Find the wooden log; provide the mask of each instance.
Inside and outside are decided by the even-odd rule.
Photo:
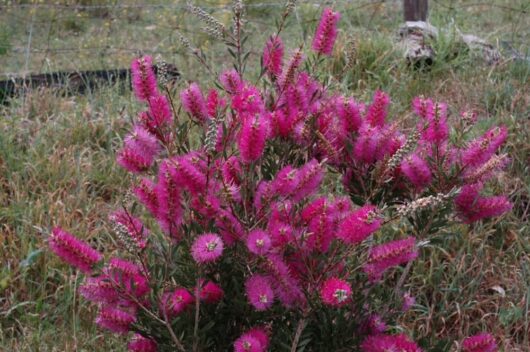
[[[41,74],[35,74],[24,77],[17,77],[0,81],[0,103],[5,104],[10,98],[30,90],[45,87],[60,90],[67,95],[78,94],[84,94],[103,85],[112,85],[121,82],[130,82],[130,69],[113,69],[109,70],[73,71],[64,71]],[[178,70],[175,66],[166,64],[166,70],[168,79],[172,81],[176,80],[181,76]],[[159,68],[155,64],[154,69],[156,75],[160,72]]]

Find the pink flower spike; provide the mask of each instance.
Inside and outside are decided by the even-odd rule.
[[[158,206],[158,199],[155,190],[155,184],[151,180],[146,178],[142,178],[137,186],[132,190],[138,199],[149,211],[153,215],[157,214]]]
[[[497,346],[495,339],[491,334],[487,333],[482,333],[469,337],[465,338],[462,344],[462,352],[494,352],[498,351]]]
[[[426,186],[430,183],[432,179],[432,175],[428,165],[425,161],[416,154],[412,154],[404,159],[401,164],[401,170],[410,182],[418,189],[420,189]]]
[[[358,131],[362,124],[361,111],[360,105],[352,98],[350,99],[340,99],[337,103],[337,110],[338,116],[340,120],[340,126],[344,132],[351,133]]]
[[[342,221],[339,226],[339,232],[337,233],[337,237],[347,244],[358,244],[380,228],[382,220],[377,216],[377,207],[370,205],[366,205],[361,208],[353,212]]]
[[[410,340],[407,336],[403,334],[397,335],[392,335],[380,334],[378,335],[373,335],[366,338],[361,345],[362,352],[386,352],[390,351],[409,352],[422,352],[422,349],[417,346],[417,344]]]
[[[263,255],[267,253],[270,249],[271,245],[271,239],[269,235],[265,231],[257,229],[249,233],[247,239],[247,247],[251,253],[258,255]]]
[[[220,77],[220,81],[224,88],[228,93],[232,95],[240,93],[244,86],[244,84],[238,72],[234,69],[223,72]]]
[[[109,278],[105,275],[94,277],[86,277],[83,284],[79,287],[79,291],[82,296],[86,299],[92,302],[102,304],[108,304],[116,302],[119,298],[119,294]]]
[[[192,256],[197,263],[201,264],[213,262],[217,260],[222,254],[224,248],[223,243],[219,235],[211,233],[207,233],[201,235],[196,238],[191,248]]]
[[[263,350],[267,350],[269,346],[269,337],[267,333],[264,328],[260,327],[255,327],[245,333],[245,334],[254,338],[259,341],[263,349]]]
[[[500,127],[494,127],[489,130],[481,137],[472,141],[462,154],[462,159],[465,167],[472,167],[485,164],[497,150],[505,141],[507,137],[507,131],[506,127],[502,126]]]
[[[374,95],[372,104],[368,108],[366,116],[366,120],[370,123],[371,126],[383,126],[386,118],[388,114],[388,110],[390,103],[390,99],[389,95],[382,91],[377,90]]]
[[[98,315],[96,319],[96,324],[113,332],[121,334],[125,334],[129,331],[130,327],[136,320],[135,315],[123,310],[108,306],[109,307],[101,307]]]
[[[338,307],[345,305],[351,297],[351,287],[346,281],[336,278],[330,278],[325,281],[322,286],[320,292],[321,298],[324,303],[331,306]]]
[[[201,288],[200,293],[200,299],[209,304],[213,304],[217,303],[222,300],[223,296],[224,296],[224,292],[220,286],[210,281],[209,281]]]
[[[434,102],[429,98],[419,97],[415,97],[412,102],[412,106],[415,113],[420,117],[425,120],[432,120],[434,116]]]
[[[312,45],[312,49],[316,52],[320,54],[331,56],[333,51],[333,47],[338,33],[337,29],[337,25],[340,18],[340,12],[335,12],[330,8],[325,8],[322,13],[322,15],[314,37]]]
[[[266,310],[270,308],[274,302],[275,297],[274,292],[272,288],[270,280],[268,277],[261,275],[254,275],[246,280],[245,285],[246,294],[251,305],[258,311],[262,311]]]
[[[282,41],[280,37],[275,36],[271,36],[266,43],[263,52],[263,64],[267,71],[273,77],[279,77],[282,71],[284,50],[284,46]]]
[[[167,314],[169,317],[173,317],[181,313],[193,303],[195,302],[195,299],[190,293],[187,289],[182,288],[178,288],[174,291],[165,293],[162,297],[161,308],[163,315]]]
[[[139,334],[135,334],[127,346],[128,347],[128,351],[135,352],[157,352],[158,348],[157,343],[153,340],[149,338],[147,338]]]
[[[56,226],[53,230],[48,240],[48,244],[51,250],[64,261],[86,273],[90,273],[94,265],[103,259],[102,255],[83,241],[77,238],[71,234]]]
[[[367,262],[364,266],[363,269],[367,274],[371,281],[378,281],[386,270],[392,267],[407,263],[415,259],[418,255],[418,251],[416,247],[416,243],[414,237],[409,237],[404,239],[389,242],[373,247],[370,251]]]
[[[268,347],[268,337],[267,340],[267,345],[264,345],[262,340],[263,336],[262,334],[253,333],[249,332],[245,333],[234,342],[234,352],[265,352]]]
[[[292,193],[292,200],[297,202],[310,195],[316,192],[322,181],[324,176],[324,171],[321,164],[315,159],[312,159],[307,163],[300,168],[296,174],[298,178],[297,185]]]
[[[140,58],[133,60],[131,65],[132,83],[133,89],[136,96],[140,101],[148,101],[150,97],[159,95],[157,88],[157,84],[155,75],[153,70],[152,63],[152,58],[149,56],[145,56]]]
[[[294,52],[289,62],[286,67],[283,71],[282,75],[279,81],[279,87],[285,90],[285,88],[291,85],[295,80],[297,76],[297,72],[302,63],[303,59],[303,55],[301,50],[297,49]]]
[[[202,92],[199,87],[197,83],[192,83],[189,87],[181,92],[180,96],[183,109],[187,112],[193,117],[201,122],[205,121],[208,117],[208,112],[206,102]]]
[[[482,188],[482,184],[474,184],[470,185],[465,185],[457,196],[454,201],[458,212],[463,221],[467,223],[472,223],[485,218],[499,216],[511,210],[513,206],[506,196],[496,196],[484,197],[479,194]]]
[[[125,169],[133,173],[140,173],[146,171],[152,165],[153,159],[145,155],[140,154],[137,150],[126,146],[119,151],[117,155],[117,163]]]
[[[244,123],[239,135],[238,145],[242,161],[247,164],[258,160],[262,155],[264,150],[269,128],[267,121],[263,117],[248,118]]]

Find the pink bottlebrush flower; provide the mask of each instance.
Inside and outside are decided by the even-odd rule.
[[[268,349],[269,345],[269,339],[268,335],[263,328],[253,328],[245,333],[236,340],[234,344],[234,352],[264,352]]]
[[[119,298],[119,294],[116,288],[112,283],[110,279],[105,275],[101,275],[96,277],[86,277],[83,284],[79,287],[79,291],[82,296],[86,299],[92,302],[97,303],[103,303],[108,304],[116,302]]]
[[[166,313],[168,317],[174,317],[182,312],[195,302],[195,299],[191,293],[187,289],[183,288],[178,288],[171,292],[167,292],[162,296],[161,305],[162,314],[166,315]]]
[[[422,349],[417,346],[417,344],[410,340],[407,336],[403,334],[397,335],[390,335],[380,334],[367,337],[361,345],[362,352],[386,352],[390,351],[409,352],[422,352]]]
[[[132,239],[139,249],[145,248],[147,243],[147,238],[149,235],[149,231],[144,225],[141,220],[135,217],[124,211],[116,211],[109,216],[109,219],[113,222],[122,226],[126,231],[126,232]]]
[[[427,163],[420,157],[415,153],[410,155],[403,160],[401,164],[401,171],[406,177],[416,188],[420,189],[424,187],[429,184],[432,180],[432,174]]]
[[[197,83],[192,83],[187,89],[183,90],[180,94],[181,102],[184,110],[192,116],[201,122],[205,121],[208,117],[208,112],[206,102],[202,92],[200,88]]]
[[[403,300],[402,311],[405,312],[409,310],[416,302],[416,301],[415,297],[410,294],[410,292],[407,292],[403,294]]]
[[[171,175],[175,183],[185,187],[191,194],[197,196],[197,195],[206,191],[207,178],[205,174],[201,169],[200,158],[188,155],[186,156],[180,156],[169,159],[168,164]]]
[[[265,112],[265,108],[263,100],[261,96],[261,92],[254,86],[246,85],[237,93],[232,97],[232,101],[231,106],[237,113],[239,117],[243,120],[249,119],[250,118],[257,114],[261,114]]]
[[[322,167],[316,159],[312,159],[307,163],[300,168],[297,173],[298,181],[296,186],[292,193],[292,201],[297,202],[308,196],[313,194],[317,190],[321,183],[323,179],[324,173]]]
[[[129,331],[130,327],[136,320],[135,315],[131,313],[114,307],[108,306],[104,306],[100,308],[97,318],[96,316],[96,324],[113,332],[121,334],[125,334]]]
[[[288,109],[286,110],[275,110],[271,116],[272,128],[274,131],[274,135],[278,135],[284,138],[288,138],[290,135],[293,129],[298,116],[298,110]]]
[[[418,127],[419,130],[422,131],[422,140],[429,143],[440,144],[446,141],[448,137],[449,133],[449,128],[447,124],[447,105],[443,103],[434,103],[428,107],[433,110],[427,112],[426,118]]]
[[[224,183],[229,185],[231,184],[240,185],[241,183],[242,168],[238,158],[234,156],[230,156],[221,166],[221,171],[223,178]]]
[[[382,221],[377,214],[377,208],[372,205],[366,205],[361,208],[353,212],[342,221],[339,226],[339,230],[337,234],[337,237],[347,244],[358,244],[380,228]]]
[[[337,113],[340,123],[340,128],[342,128],[343,132],[350,133],[350,134],[359,130],[360,126],[362,125],[361,110],[360,105],[352,98],[350,99],[339,99],[337,102]]]
[[[274,302],[275,297],[274,292],[272,288],[271,283],[269,278],[265,276],[256,274],[252,276],[246,280],[245,285],[246,294],[250,304],[258,311],[262,311],[266,310],[270,308]]]
[[[207,221],[213,220],[218,213],[221,207],[221,202],[219,198],[214,195],[210,194],[205,196],[194,197],[191,202],[191,206],[193,210],[202,215],[205,219]]]
[[[265,231],[258,229],[251,231],[248,235],[246,243],[248,250],[252,253],[258,255],[263,255],[267,253],[270,249],[271,245],[271,239],[269,235]]]
[[[266,256],[265,269],[271,274],[273,289],[275,294],[283,305],[288,308],[304,304],[305,302],[305,297],[297,281],[293,278],[287,265],[279,255],[273,254],[269,254]]]
[[[303,59],[303,55],[300,49],[295,50],[281,76],[279,82],[279,87],[283,90],[294,82],[296,78],[297,72],[302,63]]]
[[[242,224],[239,221],[231,212],[227,210],[221,209],[216,219],[215,224],[224,242],[228,245],[232,245],[235,241],[244,237],[244,232]]]
[[[157,156],[161,149],[160,145],[156,137],[149,132],[140,125],[135,125],[132,133],[125,137],[124,144],[127,147],[132,149],[149,160],[153,159]]]
[[[136,96],[140,101],[147,101],[150,97],[159,95],[157,88],[156,76],[155,76],[152,65],[152,58],[149,56],[146,56],[133,60],[131,65],[132,83],[133,89]]]
[[[207,233],[198,236],[195,240],[191,248],[191,253],[193,258],[197,263],[201,264],[213,262],[217,260],[222,254],[224,247],[223,242],[219,236],[219,235],[211,233]]]
[[[157,195],[155,189],[155,184],[151,180],[146,178],[142,178],[137,186],[133,190],[134,193],[139,200],[149,211],[153,215],[157,214],[158,206],[158,200]]]
[[[77,238],[71,234],[56,226],[53,230],[48,240],[48,244],[51,250],[64,261],[86,273],[90,273],[94,265],[103,259],[102,255],[83,241]]]
[[[325,281],[322,285],[320,291],[320,295],[324,303],[331,306],[338,307],[342,306],[347,303],[350,298],[352,292],[351,287],[346,281],[336,278],[330,278]]]
[[[304,244],[307,249],[311,250],[315,249],[321,252],[325,252],[328,250],[335,233],[334,223],[332,215],[333,213],[333,204],[329,202],[327,198],[321,197],[308,204],[302,211],[302,218],[308,225],[307,230],[307,234],[304,238]]]
[[[294,239],[292,227],[288,224],[280,221],[269,222],[268,230],[271,236],[271,240],[272,246],[276,248],[281,247],[289,243]]]
[[[218,92],[214,89],[210,89],[207,98],[207,105],[208,115],[212,118],[216,118],[218,108],[222,108],[225,103],[225,101],[219,98]]]
[[[465,185],[457,196],[454,201],[458,212],[463,221],[467,223],[475,222],[482,219],[501,215],[511,210],[513,205],[506,196],[496,196],[484,197],[479,194],[482,188],[482,184],[474,184],[470,185]]]
[[[492,128],[479,138],[472,141],[462,153],[462,160],[465,167],[472,167],[481,165],[488,161],[497,150],[505,141],[507,137],[507,129],[503,126]]]
[[[469,337],[465,338],[462,344],[462,352],[497,352],[497,346],[495,338],[491,334],[487,333],[482,333]]]
[[[312,48],[317,53],[330,56],[332,55],[333,47],[338,33],[337,29],[337,25],[340,18],[340,12],[335,12],[330,8],[325,8],[322,13],[322,15],[314,37],[313,39]]]
[[[210,304],[214,304],[219,302],[220,301],[221,301],[224,296],[224,292],[220,286],[210,281],[209,281],[201,288],[200,293],[200,299],[206,303]]]
[[[163,143],[167,143],[170,137],[168,130],[170,127],[172,119],[172,112],[167,98],[163,94],[149,98],[149,111],[141,113],[138,117],[138,119],[141,125]]]
[[[366,119],[371,126],[382,126],[385,124],[385,120],[388,114],[388,110],[390,103],[390,97],[384,92],[377,90],[374,95],[372,103],[368,108],[366,115]]]
[[[332,208],[334,212],[333,211],[334,220],[337,224],[339,223],[351,213],[352,205],[351,199],[347,196],[343,196],[341,197],[337,197],[334,202]]]
[[[388,242],[371,248],[367,262],[362,269],[367,273],[371,281],[378,281],[386,270],[392,267],[407,263],[415,259],[418,255],[418,251],[416,247],[415,239],[412,237],[408,237],[404,239]]]
[[[250,163],[258,160],[263,153],[268,133],[268,123],[263,117],[256,117],[245,121],[240,132],[238,143],[241,159],[245,163]]]
[[[129,294],[137,298],[139,298],[147,294],[150,289],[148,280],[142,272],[139,266],[134,263],[118,258],[111,258],[104,270],[106,274],[114,284],[124,290]]]
[[[172,176],[171,172],[171,168],[167,162],[161,164],[159,169],[158,182],[155,188],[156,197],[158,204],[156,212],[156,218],[163,231],[171,236],[175,236],[179,226],[182,222],[183,212],[181,201],[181,195],[179,185]]]
[[[280,37],[276,36],[271,36],[266,43],[263,52],[263,65],[270,75],[274,77],[278,77],[281,75],[283,63],[284,47],[283,43]]]
[[[387,329],[387,325],[386,324],[378,314],[371,314],[367,319],[367,320],[362,323],[360,328],[361,332],[361,333],[371,335],[376,335],[384,333]]]
[[[156,342],[152,339],[143,336],[139,334],[135,334],[127,346],[128,347],[128,351],[135,352],[156,352],[158,351],[158,347]]]
[[[375,162],[377,156],[376,154],[378,145],[381,139],[381,134],[379,128],[372,128],[367,124],[363,124],[360,129],[359,134],[354,144],[353,149],[353,155],[355,159],[363,163],[369,164]]]
[[[412,102],[412,106],[413,110],[417,115],[425,120],[432,120],[434,117],[434,102],[429,98],[419,97],[415,97]]]
[[[228,93],[232,95],[237,94],[244,88],[244,84],[238,72],[234,69],[232,69],[222,73],[219,79],[224,88]]]
[[[298,171],[288,164],[287,166],[283,168],[278,172],[276,176],[272,182],[272,186],[275,194],[279,195],[281,197],[286,197],[290,195],[293,190],[297,187],[299,180],[298,176]]]
[[[139,153],[139,151],[130,147],[126,146],[120,150],[117,155],[117,163],[125,169],[133,173],[140,173],[146,171],[152,165],[153,159],[148,156]]]
[[[510,160],[505,153],[501,155],[495,155],[490,158],[487,162],[482,165],[464,170],[463,177],[464,181],[469,184],[482,182],[483,183],[489,180],[495,176],[501,171],[509,164]]]

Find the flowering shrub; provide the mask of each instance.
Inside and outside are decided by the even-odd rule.
[[[207,23],[209,33],[226,41],[235,60],[234,69],[223,72],[207,92],[194,82],[181,92],[179,102],[159,89],[149,56],[132,61],[132,84],[137,99],[145,104],[117,155],[117,163],[135,176],[134,203],[142,204],[151,218],[140,219],[143,213],[130,203],[108,216],[122,245],[120,256],[107,257],[58,227],[49,238],[50,250],[87,275],[80,294],[99,308],[96,324],[117,334],[133,333],[128,346],[130,351],[194,350],[277,351],[315,350],[422,351],[408,334],[393,334],[388,325],[414,304],[414,298],[402,291],[403,282],[425,239],[455,219],[469,223],[507,212],[512,206],[505,196],[484,196],[484,185],[507,164],[507,157],[496,153],[508,135],[504,127],[494,127],[477,139],[466,141],[470,125],[461,120],[451,132],[446,104],[422,97],[415,98],[411,108],[417,116],[417,126],[406,131],[399,128],[400,121],[388,118],[391,98],[379,90],[368,105],[334,91],[314,78],[323,56],[332,56],[340,14],[325,8],[313,39],[314,56],[307,59],[301,49],[294,50],[289,60],[284,60],[284,48],[280,35],[291,7],[287,8],[277,31],[264,45],[260,77],[262,89],[243,77],[247,59],[241,41],[243,7],[236,1],[233,32],[197,7],[189,8]],[[463,351],[496,350],[494,337],[485,333],[466,339],[462,344]],[[386,225],[398,221],[406,235],[391,232]],[[394,272],[402,272],[395,285]],[[307,70],[302,70],[303,60],[308,60]]]

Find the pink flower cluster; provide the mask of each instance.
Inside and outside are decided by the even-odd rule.
[[[102,255],[87,244],[59,227],[53,229],[48,241],[48,245],[53,252],[67,263],[77,268],[86,273],[90,273],[95,265],[103,259]]]

